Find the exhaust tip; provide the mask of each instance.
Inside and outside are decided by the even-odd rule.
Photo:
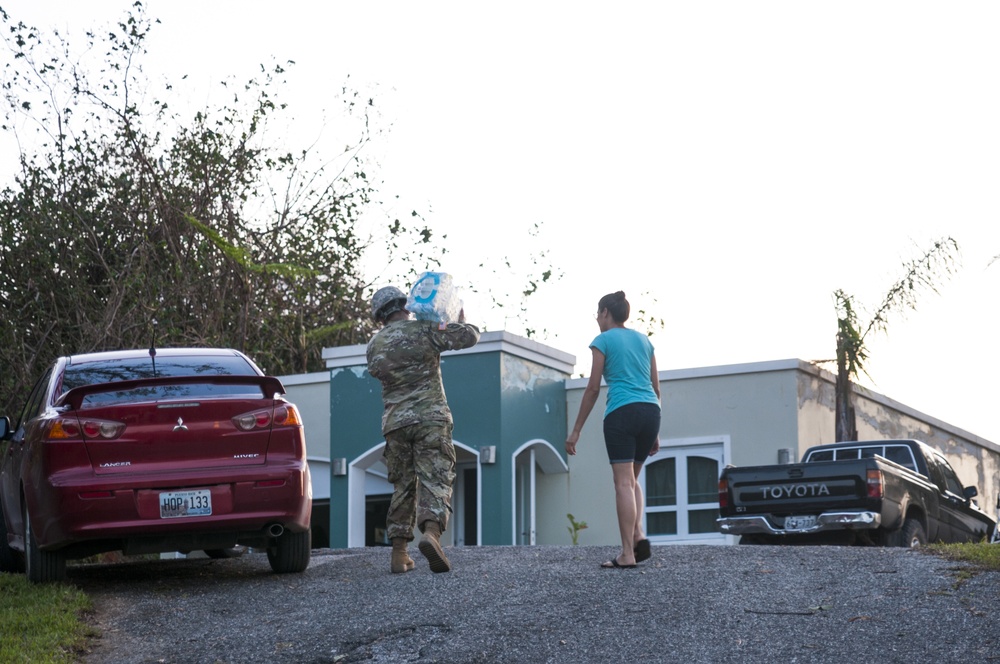
[[[284,527],[279,523],[275,523],[267,527],[267,532],[269,536],[277,538],[282,535],[284,531]]]

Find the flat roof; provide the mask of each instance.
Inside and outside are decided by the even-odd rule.
[[[472,348],[442,353],[443,357],[462,354],[466,355],[493,352],[502,352],[525,359],[569,375],[576,364],[575,356],[530,339],[504,331],[482,332],[479,343]],[[328,369],[367,366],[366,351],[366,343],[357,345],[323,348],[322,355]]]

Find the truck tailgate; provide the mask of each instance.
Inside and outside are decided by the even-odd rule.
[[[867,499],[866,477],[868,468],[878,468],[868,460],[845,461],[816,462],[783,466],[764,466],[726,469],[724,476],[727,480],[731,501],[723,513],[806,513],[827,509],[855,508],[865,506]]]

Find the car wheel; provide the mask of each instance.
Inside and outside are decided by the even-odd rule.
[[[24,563],[23,556],[18,552],[10,548],[7,538],[8,533],[2,511],[2,506],[0,506],[0,572],[17,573],[24,573]]]
[[[900,529],[891,534],[892,545],[901,547],[912,548],[917,548],[926,544],[927,540],[926,534],[920,521],[914,518],[906,518]]]
[[[235,558],[243,555],[245,548],[240,546],[222,549],[212,549],[203,551],[209,558],[216,559],[224,559]]]
[[[304,571],[309,563],[311,551],[311,530],[306,530],[300,533],[286,530],[267,547],[267,556],[273,571],[277,573],[296,573]]]
[[[66,559],[61,551],[44,551],[39,548],[32,529],[29,514],[25,511],[25,526],[26,572],[28,580],[33,583],[54,583],[65,580],[66,564]]]

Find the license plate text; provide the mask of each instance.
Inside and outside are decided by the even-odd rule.
[[[208,516],[212,514],[211,495],[210,490],[196,490],[194,491],[170,492],[161,492],[159,497],[161,518],[172,518],[196,516]]]

